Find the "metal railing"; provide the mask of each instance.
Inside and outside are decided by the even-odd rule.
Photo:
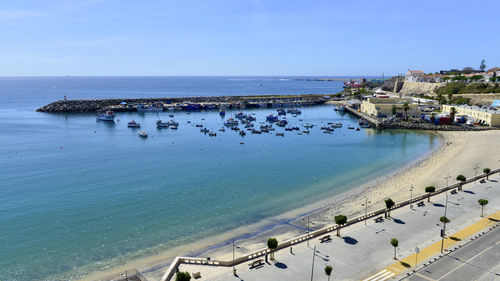
[[[177,271],[180,264],[195,264],[200,265],[223,266],[227,267],[240,264],[265,255],[271,252],[269,248],[264,248],[242,256],[234,260],[226,261],[213,260],[204,258],[176,257],[165,273],[161,280],[164,281],[169,281]],[[343,228],[353,224],[367,220],[371,218],[385,213],[388,209],[382,208],[372,212],[350,219],[343,225],[330,225],[303,235],[301,235],[279,243],[277,248],[275,251],[290,247],[308,240],[334,231],[339,228]],[[397,209],[447,191],[481,179],[496,173],[500,173],[500,169],[495,169],[488,174],[483,174],[470,178],[463,182],[459,182],[436,190],[432,193],[419,195],[407,200],[395,204],[391,209],[392,210]]]

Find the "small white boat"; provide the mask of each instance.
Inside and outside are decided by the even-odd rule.
[[[148,137],[148,135],[146,131],[144,129],[143,131],[139,131],[138,134],[139,137]]]
[[[224,129],[226,128],[222,127],[218,129],[220,130],[218,131],[224,132],[226,130]]]
[[[216,133],[212,131],[211,130],[208,134],[210,135],[208,136],[216,136]]]
[[[137,109],[138,112],[159,112],[163,111],[163,107],[158,107],[154,105],[151,105],[147,106],[143,104],[138,104],[136,109]]]

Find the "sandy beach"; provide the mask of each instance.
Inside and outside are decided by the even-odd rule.
[[[495,145],[500,142],[500,130],[477,132],[443,132],[435,133],[443,144],[430,154],[424,155],[407,166],[346,192],[310,205],[288,212],[279,216],[266,219],[256,224],[239,228],[221,235],[204,239],[194,244],[180,246],[163,253],[138,260],[131,261],[127,264],[118,268],[114,268],[89,275],[81,280],[95,280],[116,272],[132,268],[137,268],[150,280],[160,280],[174,257],[179,255],[186,256],[211,257],[212,259],[227,260],[232,259],[232,246],[227,242],[236,237],[236,257],[265,247],[265,241],[270,237],[276,237],[279,242],[307,232],[308,216],[311,229],[317,229],[329,224],[333,224],[333,216],[343,214],[351,217],[362,214],[365,210],[364,203],[368,201],[368,211],[384,207],[384,199],[391,198],[396,202],[410,198],[410,186],[413,185],[413,196],[423,194],[425,186],[432,185],[439,187],[446,185],[446,175],[450,176],[449,183],[455,183],[457,174],[464,174],[467,178],[472,176],[477,172],[473,169],[476,163],[479,167],[477,174],[482,173],[483,168],[488,167],[495,170],[500,164],[500,150],[495,149]]]

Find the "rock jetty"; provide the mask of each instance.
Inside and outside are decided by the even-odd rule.
[[[267,96],[225,96],[203,97],[181,97],[159,98],[118,99],[71,100],[60,100],[49,104],[37,109],[36,112],[58,113],[81,112],[96,112],[105,110],[126,111],[135,111],[138,104],[155,104],[165,108],[168,107],[174,107],[177,109],[184,109],[186,105],[191,104],[199,105],[202,110],[206,105],[210,105],[209,109],[214,109],[222,107],[232,108],[257,107],[297,106],[321,104],[329,100],[330,95],[322,95],[312,94],[310,95]]]

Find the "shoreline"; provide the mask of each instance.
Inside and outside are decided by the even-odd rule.
[[[383,200],[390,197],[396,202],[410,198],[410,183],[414,183],[414,189],[413,196],[423,194],[424,187],[430,185],[445,186],[444,176],[449,172],[452,177],[451,184],[459,173],[463,174],[467,177],[472,176],[472,160],[477,159],[480,163],[490,165],[492,169],[499,164],[492,162],[500,160],[500,151],[497,158],[491,157],[491,152],[487,150],[488,144],[500,139],[500,132],[496,131],[472,132],[432,132],[440,141],[439,145],[408,164],[394,171],[382,175],[365,183],[322,200],[284,213],[280,215],[264,219],[257,223],[241,227],[183,246],[176,247],[145,258],[142,258],[128,262],[124,265],[107,270],[93,273],[79,280],[95,280],[126,269],[137,268],[150,280],[160,280],[173,259],[179,255],[195,257],[210,257],[220,260],[229,260],[232,256],[231,245],[226,242],[236,237],[237,248],[234,255],[239,256],[265,247],[265,241],[270,237],[276,237],[279,242],[307,232],[307,216],[313,224],[311,230],[317,229],[329,224],[333,224],[333,216],[341,213],[351,217],[362,214],[364,210],[365,197],[369,202],[368,211],[385,206]],[[471,142],[477,142],[483,145],[475,145]],[[469,167],[462,163],[471,163]],[[461,153],[465,149],[469,153]],[[489,159],[491,163],[483,163]]]
[[[333,217],[329,219],[323,217],[333,209],[338,208],[342,210],[345,205],[374,186],[380,185],[387,181],[387,178],[392,178],[411,169],[422,162],[426,161],[445,147],[444,137],[436,132],[430,131],[426,133],[433,134],[440,143],[414,160],[394,171],[389,171],[375,178],[368,178],[359,183],[354,183],[351,188],[342,190],[327,198],[286,212],[279,215],[266,218],[254,224],[243,226],[182,246],[171,248],[151,256],[134,260],[108,270],[95,272],[78,280],[95,280],[126,269],[137,268],[150,280],[159,280],[175,257],[179,255],[193,257],[205,257],[209,256],[216,259],[226,260],[231,258],[231,249],[227,249],[227,241],[236,237],[236,241],[240,249],[237,252],[237,256],[265,247],[265,242],[269,235],[276,236],[280,242],[306,232],[307,226],[306,220],[308,215],[314,220],[314,225],[311,230],[333,223]],[[344,213],[350,217],[359,214],[350,207]]]

